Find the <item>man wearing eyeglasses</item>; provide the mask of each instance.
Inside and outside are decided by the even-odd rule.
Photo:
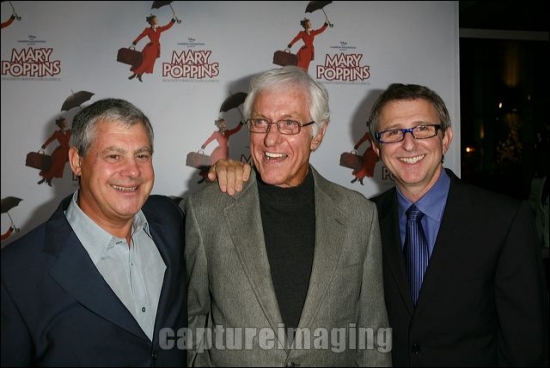
[[[486,191],[464,183],[450,170],[443,167],[443,159],[453,137],[448,111],[440,96],[425,86],[393,84],[379,96],[372,109],[369,124],[370,133],[375,137],[374,149],[395,178],[395,187],[373,198],[378,207],[383,247],[385,299],[390,323],[393,330],[393,364],[397,366],[548,366],[548,297],[541,258],[531,212],[527,203]],[[427,265],[416,294],[410,287],[418,274],[412,272],[413,265],[407,265],[406,212],[413,205],[424,214],[420,221],[424,233]]]
[[[391,366],[391,343],[383,293],[381,246],[376,206],[360,194],[326,180],[309,163],[310,154],[322,143],[330,118],[327,90],[302,69],[290,66],[271,70],[253,78],[243,109],[250,136],[250,148],[254,166],[250,179],[233,197],[223,193],[217,185],[209,185],[190,195],[186,203],[186,244],[185,255],[188,279],[188,296],[189,332],[187,338],[188,366]]]

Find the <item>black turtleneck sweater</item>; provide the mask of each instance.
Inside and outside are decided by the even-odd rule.
[[[315,240],[315,221],[314,178],[310,170],[303,183],[296,187],[283,188],[263,183],[257,174],[262,222],[268,258],[270,264],[272,280],[277,298],[280,312],[286,328],[297,328],[308,289],[313,260]]]

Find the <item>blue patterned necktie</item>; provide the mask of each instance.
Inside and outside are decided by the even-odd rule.
[[[417,209],[413,204],[406,212],[407,216],[406,235],[404,250],[405,264],[406,264],[409,283],[413,304],[416,304],[420,291],[425,271],[428,264],[428,248],[427,243],[422,226],[421,220],[424,215],[421,211]]]

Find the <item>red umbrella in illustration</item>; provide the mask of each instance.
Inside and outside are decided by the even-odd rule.
[[[171,5],[172,1],[153,1],[153,3],[151,9],[158,9],[166,5],[169,5],[172,11],[175,13],[175,12]],[[176,17],[175,19],[179,25],[181,22],[181,20]]]
[[[327,5],[333,2],[331,1],[310,1],[307,6],[305,12],[307,13],[311,13],[317,10],[322,10],[325,15],[325,16],[330,27],[331,27],[335,26],[328,20],[328,17],[323,8]]]
[[[95,94],[90,92],[84,91],[79,91],[75,93],[71,90],[72,94],[68,97],[66,99],[63,104],[61,108],[61,111],[68,111],[73,108],[77,107],[81,107],[82,104],[90,99],[90,98]]]

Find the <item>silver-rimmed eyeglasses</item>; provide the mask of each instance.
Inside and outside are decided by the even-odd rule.
[[[250,132],[255,133],[267,133],[270,129],[274,123],[277,127],[279,133],[286,135],[294,135],[300,133],[302,127],[308,126],[314,124],[315,121],[308,122],[303,124],[293,120],[286,119],[280,120],[276,122],[272,122],[266,119],[256,118],[258,119],[251,119],[247,120],[247,125]]]
[[[404,140],[406,133],[410,133],[416,139],[425,139],[433,137],[437,135],[439,129],[441,129],[441,124],[426,124],[424,125],[420,125],[412,128],[400,129],[391,129],[375,133],[375,136],[378,142],[383,143],[396,143]]]

